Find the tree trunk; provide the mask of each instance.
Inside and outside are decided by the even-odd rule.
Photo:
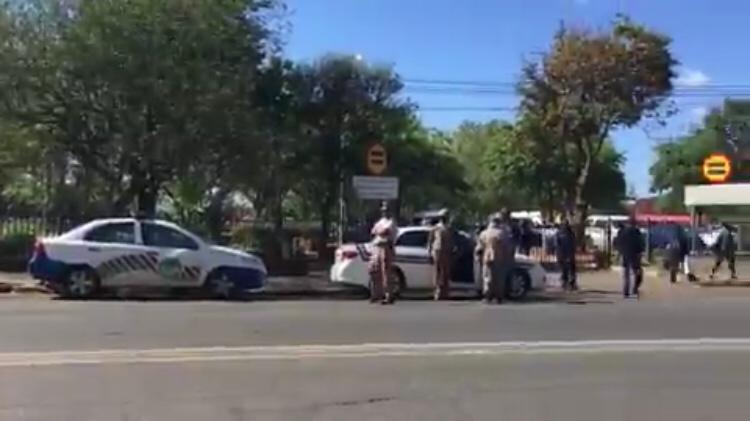
[[[574,207],[573,211],[576,237],[579,249],[582,251],[586,251],[586,244],[585,231],[587,216],[587,204],[584,198],[584,193],[588,178],[591,166],[592,158],[588,155],[584,160],[582,167],[578,174],[574,188],[574,192],[573,203]]]
[[[224,203],[229,193],[227,189],[222,189],[212,196],[208,207],[206,210],[207,226],[210,237],[217,242],[221,243],[222,232],[224,224]]]
[[[331,225],[330,211],[333,206],[330,196],[321,203],[320,213],[321,223],[321,234],[319,238],[318,250],[319,252],[320,260],[324,261],[328,261],[331,253],[328,249],[328,242]]]
[[[154,218],[156,215],[156,208],[158,196],[158,187],[152,182],[147,182],[142,185],[138,192],[136,197],[137,203],[137,213],[142,216],[149,218]]]

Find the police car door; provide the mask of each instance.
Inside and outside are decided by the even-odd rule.
[[[430,288],[432,284],[432,272],[427,249],[427,244],[430,231],[424,230],[407,231],[400,234],[396,241],[395,246],[396,257],[395,263],[402,271],[406,279],[407,287],[417,289]]]
[[[81,257],[96,271],[103,287],[131,286],[140,284],[149,276],[150,266],[146,258],[145,250],[136,242],[136,228],[134,222],[113,222],[100,225],[85,234],[83,238],[84,243]]]
[[[201,245],[198,240],[187,233],[165,224],[149,221],[140,221],[141,238],[144,245],[156,258],[156,269],[151,275],[150,283],[161,286],[193,287],[200,285],[202,278]]]

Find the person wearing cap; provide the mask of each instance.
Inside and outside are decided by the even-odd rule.
[[[476,249],[476,253],[482,264],[483,284],[483,298],[486,303],[490,303],[494,300],[501,304],[504,296],[506,280],[510,273],[509,269],[514,266],[515,245],[509,212],[505,211],[491,216],[489,226],[480,234]]]
[[[430,231],[428,239],[428,251],[433,267],[433,276],[434,298],[436,300],[448,299],[450,291],[450,282],[452,267],[452,261],[454,245],[453,233],[448,224],[449,219],[447,210],[443,210],[440,214],[437,224],[434,225]]]
[[[372,242],[373,248],[373,252],[371,257],[369,270],[371,278],[371,302],[375,302],[379,301],[383,304],[391,304],[396,300],[393,291],[392,278],[393,272],[392,267],[392,263],[394,256],[394,246],[398,230],[398,226],[392,217],[386,201],[381,204],[381,217],[373,227],[371,233],[373,238]]]

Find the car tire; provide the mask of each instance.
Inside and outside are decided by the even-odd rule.
[[[233,281],[229,280],[227,273],[221,270],[214,270],[208,275],[204,284],[204,289],[211,298],[229,300],[236,299],[241,297],[241,290],[235,286]]]
[[[69,299],[86,299],[94,297],[100,289],[100,281],[96,273],[90,267],[84,266],[79,266],[71,269],[66,276],[64,286],[61,292],[61,297]]]
[[[529,274],[524,269],[517,269],[512,272],[510,277],[506,280],[505,291],[505,295],[508,300],[515,301],[521,301],[526,297],[530,289],[531,282]]]

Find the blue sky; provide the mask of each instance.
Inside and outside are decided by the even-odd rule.
[[[604,28],[619,11],[672,37],[674,54],[681,64],[678,86],[701,86],[750,84],[747,66],[750,62],[750,51],[745,44],[750,37],[750,2],[738,0],[466,0],[288,0],[292,29],[287,38],[287,53],[294,59],[311,60],[328,52],[360,54],[369,62],[393,66],[404,79],[429,79],[516,82],[523,59],[545,50],[561,21],[597,28]],[[695,126],[709,108],[721,103],[722,96],[683,96],[675,100],[680,111],[664,128],[647,122],[634,129],[617,131],[613,136],[620,150],[625,152],[627,159],[625,168],[628,180],[639,195],[647,194],[649,184],[648,167],[651,163],[653,146],[664,139],[685,133]],[[511,108],[517,104],[517,98],[509,93],[460,95],[427,93],[417,87],[405,92],[425,110],[420,113],[426,125],[450,130],[465,120],[484,121],[495,118],[512,120],[516,114],[512,111],[443,110],[437,111],[428,108]]]

